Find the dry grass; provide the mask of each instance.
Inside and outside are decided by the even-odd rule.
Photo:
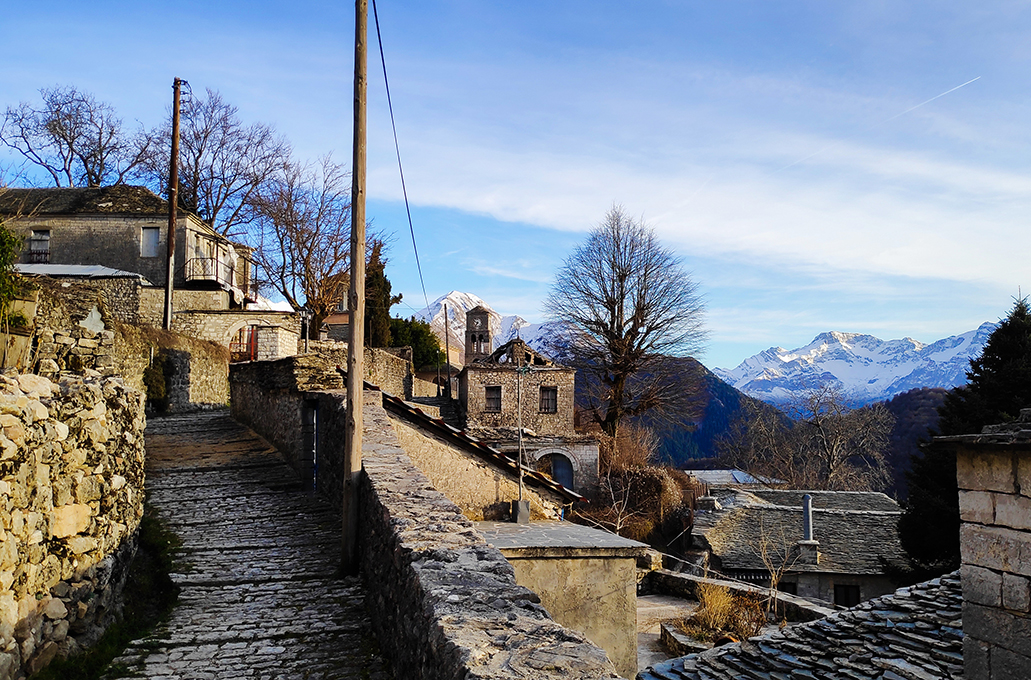
[[[707,583],[700,583],[695,591],[701,607],[694,617],[697,623],[711,630],[724,630],[733,615],[734,597],[726,586]]]
[[[710,583],[700,583],[695,591],[700,604],[698,611],[692,617],[672,622],[680,631],[699,641],[712,642],[729,634],[738,639],[745,639],[759,634],[767,621],[763,605],[762,597],[756,594],[741,594],[731,592],[726,586]]]

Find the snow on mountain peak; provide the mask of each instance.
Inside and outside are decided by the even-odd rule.
[[[490,312],[490,324],[494,349],[518,336],[534,349],[546,353],[543,347],[544,340],[551,335],[552,327],[551,323],[531,324],[518,315],[502,315],[494,310],[488,303],[476,295],[459,291],[451,291],[415,314],[416,318],[428,322],[443,345],[446,333],[451,347],[458,348],[464,358],[464,349],[467,312],[478,306],[485,308]],[[445,326],[444,313],[445,304],[447,308],[447,322]]]
[[[920,387],[955,387],[966,383],[966,372],[971,358],[978,356],[996,324],[984,323],[976,330],[925,344],[908,337],[886,341],[867,334],[830,331],[818,335],[808,345],[792,350],[774,347],[746,359],[735,369],[718,369],[714,371],[720,378],[749,395],[773,403],[788,401],[805,390],[829,383],[834,383],[857,402],[866,403],[889,398],[907,390]]]

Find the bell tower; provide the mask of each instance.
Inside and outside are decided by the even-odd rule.
[[[465,363],[469,364],[476,360],[490,355],[492,351],[492,342],[490,326],[490,311],[481,305],[467,311],[466,321]]]

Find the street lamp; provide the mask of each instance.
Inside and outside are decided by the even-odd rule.
[[[302,331],[304,338],[304,353],[307,354],[309,350],[310,326],[309,324],[314,315],[312,311],[305,306],[298,310],[302,325]]]

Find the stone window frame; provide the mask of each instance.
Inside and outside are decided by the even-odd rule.
[[[539,412],[546,414],[554,414],[558,412],[558,386],[553,386],[541,385],[539,389]]]
[[[502,387],[499,385],[489,385],[484,387],[485,393],[484,412],[495,413],[500,413],[502,410]]]

